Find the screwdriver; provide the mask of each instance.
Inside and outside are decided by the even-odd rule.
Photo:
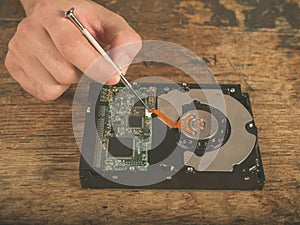
[[[91,34],[79,20],[75,15],[74,12],[74,7],[72,7],[72,8],[65,12],[65,17],[69,18],[82,32],[84,35],[93,46],[102,56],[107,62],[113,66],[118,73],[124,85],[131,90],[131,91],[145,107],[148,111],[153,112],[134,89],[127,79],[126,80],[125,76],[121,70],[108,55],[100,45]]]
[[[74,7],[72,7],[72,8],[65,12],[65,17],[69,18],[82,32],[84,35],[97,51],[101,54],[103,58],[115,68],[125,86],[131,90],[131,91],[145,107],[148,111],[154,114],[155,114],[169,126],[168,127],[181,129],[181,121],[175,122],[171,120],[165,115],[160,111],[156,109],[150,109],[149,107],[134,89],[127,79],[125,77],[119,66],[114,63],[114,62],[108,55],[100,45],[91,34],[79,20],[75,15],[74,12]]]

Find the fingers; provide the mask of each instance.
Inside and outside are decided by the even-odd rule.
[[[44,29],[40,29],[38,34],[39,40],[36,44],[36,50],[35,54],[41,63],[55,79],[58,83],[63,84],[73,84],[78,83],[82,75],[82,73],[72,64],[63,57],[54,44],[49,36]]]
[[[101,83],[114,84],[120,80],[119,76],[111,66],[103,60],[97,60],[100,56],[99,54],[83,35],[79,29],[77,29],[73,23],[67,19],[61,16],[55,23],[50,19],[45,18],[42,22],[43,25],[49,34],[56,47],[60,52],[71,64],[76,65],[77,68],[91,78]],[[95,37],[104,42],[110,44],[110,49],[113,49],[121,45],[125,45],[132,42],[136,42],[141,40],[140,36],[130,27],[124,19],[117,15],[98,5],[94,5],[98,7],[88,8],[90,7],[83,8],[79,7],[75,9],[75,14]],[[112,56],[113,60],[122,68],[124,73],[135,56],[140,49],[140,45],[138,49],[128,49],[122,48],[122,51],[116,51]],[[53,11],[52,5],[43,5],[43,11],[47,6],[47,11]],[[88,70],[95,62],[98,63],[97,70]],[[62,34],[69,34],[67,35],[60,35]],[[97,27],[97,21],[99,25]]]
[[[58,83],[54,79],[37,60],[33,60],[32,58],[26,58],[26,60],[8,51],[8,53],[5,60],[5,64],[7,68],[10,72],[12,76],[22,87],[26,91],[38,99],[44,101],[50,101],[56,99],[69,88],[69,85],[62,85]],[[29,65],[29,59],[30,61],[30,65],[34,67],[34,69],[22,65]]]
[[[22,46],[23,50],[29,54],[35,55],[40,62],[45,68],[55,79],[59,84],[73,84],[78,83],[81,77],[81,73],[78,69],[65,59],[57,49],[48,34],[43,27],[28,18],[21,22],[18,28],[19,32],[16,33],[15,38],[17,40],[22,40]]]
[[[100,35],[100,39],[104,40],[106,43],[110,43],[110,49],[109,54],[115,63],[121,68],[123,73],[125,74],[129,66],[142,47],[142,40],[139,34],[136,33],[123,18],[118,15],[112,12],[108,12],[114,14],[115,20],[105,20],[101,14],[97,14],[98,18],[98,21],[102,21],[101,24],[102,26],[98,33]],[[106,82],[109,84],[114,84],[115,81],[119,81],[119,77],[120,76],[116,75]]]
[[[72,22],[64,17],[64,11],[71,7],[69,0],[39,0],[35,7],[19,25],[16,33],[9,44],[9,50],[5,62],[6,67],[11,74],[20,84],[24,89],[34,96],[42,100],[52,100],[60,96],[70,85],[78,82],[83,72],[95,80],[102,83],[113,84],[119,82],[120,77],[116,73],[115,69],[105,61]],[[141,47],[141,38],[128,24],[123,18],[99,5],[91,1],[81,0],[77,0],[71,3],[76,9],[75,13],[93,36],[98,42],[109,46],[110,51],[110,55],[115,63],[125,72],[135,56],[139,51]]]
[[[93,61],[99,57],[99,54],[75,26],[69,21],[64,18],[58,22],[60,23],[55,26],[51,24],[46,25],[45,27],[51,38],[54,44],[61,54],[68,62],[77,67],[80,71],[84,71],[90,66]]]
[[[69,88],[69,86],[58,82],[55,78],[49,71],[55,71],[55,68],[63,68],[65,63],[63,58],[61,61],[55,59],[61,59],[61,56],[57,55],[53,49],[42,48],[41,44],[38,43],[41,41],[45,47],[50,44],[41,39],[32,40],[31,35],[35,37],[40,37],[40,35],[27,19],[26,19],[19,24],[16,33],[9,43],[9,50],[5,62],[6,67],[17,82],[28,92],[37,98],[44,101],[53,100],[59,97],[63,92]],[[45,64],[50,68],[46,68],[38,57],[42,53],[46,54],[42,58]],[[76,72],[73,72],[74,76],[77,76]],[[57,76],[64,73],[57,73]],[[51,63],[48,62],[49,59]]]
[[[101,55],[97,52],[94,48],[83,35],[79,29],[68,19],[64,17],[63,11],[57,11],[57,8],[55,7],[49,2],[44,1],[43,4],[38,5],[37,11],[34,16],[43,18],[40,22],[41,24],[49,35],[55,47],[63,57],[66,60],[77,68],[82,72],[88,69],[91,64]],[[55,22],[52,17],[45,17],[41,16],[47,11],[48,14],[55,15]]]

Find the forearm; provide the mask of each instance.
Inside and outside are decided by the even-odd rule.
[[[20,0],[21,3],[25,11],[26,15],[30,14],[32,11],[34,7],[38,1],[39,0]]]

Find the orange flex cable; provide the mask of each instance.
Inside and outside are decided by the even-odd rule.
[[[169,126],[172,128],[176,128],[180,129],[181,127],[181,123],[180,119],[178,122],[175,122],[170,119],[164,114],[160,111],[156,109],[151,109],[151,112],[156,115],[162,120]]]

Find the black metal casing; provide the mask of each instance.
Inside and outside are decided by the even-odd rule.
[[[86,117],[82,151],[84,151],[85,158],[81,155],[80,164],[80,180],[82,188],[107,189],[171,189],[182,190],[180,189],[193,190],[249,190],[262,189],[265,182],[265,178],[258,144],[256,140],[255,146],[249,155],[242,163],[234,166],[233,171],[229,172],[217,171],[203,171],[199,172],[195,170],[191,172],[187,172],[187,166],[185,166],[174,175],[173,175],[172,179],[163,181],[155,184],[144,186],[128,186],[113,182],[98,174],[86,161],[92,162],[93,158],[93,149],[95,149],[96,140],[95,133],[86,128],[95,126],[95,112],[97,109],[97,104],[95,104],[94,99],[97,99],[101,85],[94,83],[91,84],[89,93],[90,113],[86,113]],[[201,88],[213,89],[214,88],[221,88],[221,89],[225,95],[229,95],[238,100],[249,112],[252,115],[249,97],[247,93],[242,93],[240,85],[229,85],[201,85]],[[162,143],[159,148],[164,149],[168,148],[172,145],[177,145],[171,130],[170,131],[170,137],[166,137],[167,140]],[[257,130],[255,125],[247,132],[257,135]],[[200,88],[197,84],[189,84],[183,88]],[[161,88],[166,86],[168,84],[157,84],[158,90]],[[235,89],[233,93],[229,90]],[[149,155],[149,160],[151,160],[151,155]],[[240,149],[236,149],[237,153]]]

